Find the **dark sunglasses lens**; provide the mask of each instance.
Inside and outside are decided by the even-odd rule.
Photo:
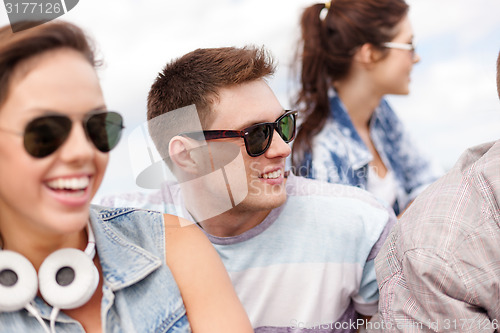
[[[270,124],[258,124],[260,125],[253,126],[246,130],[249,132],[246,136],[246,140],[247,148],[250,156],[257,156],[263,153],[267,148],[269,144],[269,140],[271,135],[272,127]]]
[[[34,119],[26,126],[24,137],[24,145],[27,152],[34,157],[41,158],[49,155],[55,151],[61,146],[68,136],[68,135],[71,130],[72,123],[69,118],[62,116],[48,116]]]
[[[103,152],[108,152],[116,146],[120,139],[123,126],[123,120],[121,115],[115,112],[103,112],[105,113],[94,114],[87,120],[86,127],[88,135],[99,151]]]
[[[293,114],[289,114],[281,119],[280,120],[278,124],[278,131],[283,140],[287,143],[288,143],[293,140],[293,139],[295,135],[295,117]]]

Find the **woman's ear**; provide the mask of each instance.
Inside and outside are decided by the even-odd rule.
[[[373,44],[369,43],[365,43],[359,48],[357,50],[354,55],[354,61],[355,61],[364,66],[370,67],[372,65],[376,62],[381,59],[382,55],[380,50],[376,48]]]

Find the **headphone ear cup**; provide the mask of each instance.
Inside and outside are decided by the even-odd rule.
[[[17,311],[24,308],[28,304],[35,298],[38,288],[37,273],[30,261],[21,255],[15,252],[3,249],[0,253],[0,311],[10,312],[11,311]]]
[[[65,248],[57,251],[48,256],[42,264],[39,270],[38,275],[40,293],[48,304],[61,309],[73,309],[81,306],[87,302],[93,295],[97,287],[99,280],[99,273],[91,258],[86,254],[79,250],[71,248]]]

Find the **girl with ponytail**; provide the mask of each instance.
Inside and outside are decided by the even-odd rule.
[[[413,34],[408,15],[408,5],[402,0],[335,0],[324,4],[316,4],[304,9],[301,20],[302,34],[296,58],[300,74],[300,88],[296,100],[297,108],[302,111],[302,121],[293,146],[293,167],[299,175],[332,182],[358,186],[371,192],[391,205],[397,214],[401,213],[424,188],[440,176],[440,169],[423,156],[415,147],[397,116],[383,97],[387,94],[405,95],[409,93],[410,73],[412,68],[420,59],[413,46]]]

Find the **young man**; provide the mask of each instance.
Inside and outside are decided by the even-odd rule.
[[[374,271],[374,259],[395,221],[393,211],[383,206],[369,194],[359,188],[330,184],[289,175],[284,163],[291,151],[289,145],[295,134],[295,112],[284,110],[264,79],[274,72],[272,60],[264,49],[238,48],[198,49],[168,64],[159,75],[151,88],[148,100],[149,130],[157,148],[179,181],[179,185],[164,184],[157,194],[108,198],[102,204],[139,206],[180,215],[198,224],[205,232],[221,256],[256,332],[354,332],[365,323],[360,316],[371,316],[377,312],[378,289]]]
[[[420,195],[407,211],[395,228],[376,260],[376,269],[381,292],[380,319],[375,326],[384,327],[383,332],[492,332],[500,330],[500,140],[468,149],[449,172]],[[497,62],[497,90],[500,98],[500,53]]]

